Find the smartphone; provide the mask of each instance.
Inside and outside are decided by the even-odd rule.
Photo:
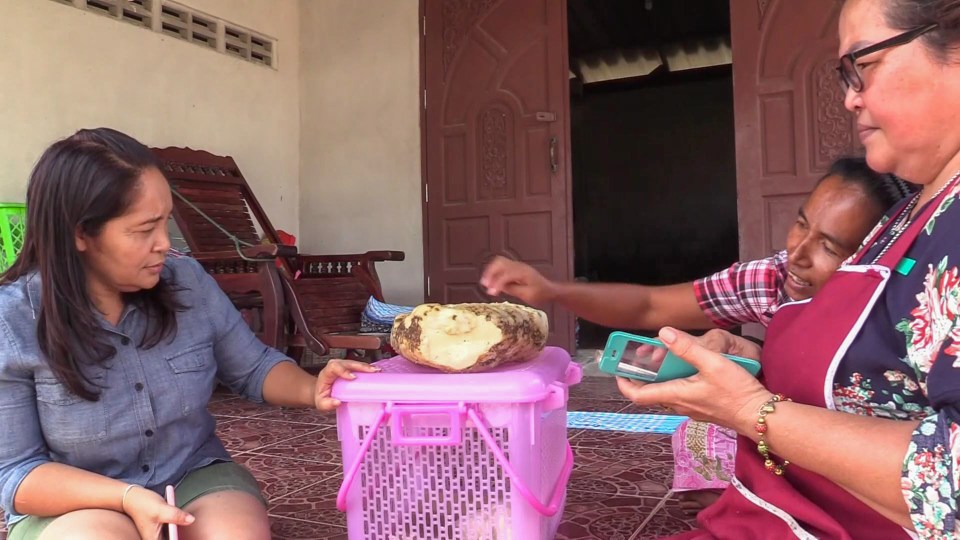
[[[697,370],[681,358],[671,353],[659,339],[645,337],[623,332],[613,332],[609,337],[599,362],[599,369],[606,373],[648,382],[659,382],[686,377],[696,374]],[[735,362],[755,376],[760,372],[760,363],[754,360],[727,354],[722,355]]]

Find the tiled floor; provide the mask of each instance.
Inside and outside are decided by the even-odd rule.
[[[342,466],[334,416],[305,411],[260,407],[226,394],[216,394],[209,408],[217,418],[220,436],[237,461],[248,467],[258,479],[269,502],[274,539],[346,539],[345,517],[335,509],[335,498],[342,479]],[[575,468],[569,484],[565,514],[557,539],[627,540],[655,538],[690,529],[694,520],[684,514],[669,490],[672,472],[672,459],[669,436],[584,430],[571,430],[569,434],[575,453]],[[585,377],[582,383],[572,388],[568,410],[624,412],[658,412],[651,410],[639,410],[620,396],[612,379],[605,377]]]

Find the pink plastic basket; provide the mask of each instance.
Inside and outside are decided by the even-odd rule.
[[[399,356],[376,363],[383,371],[377,374],[358,374],[356,380],[336,382],[332,395],[343,402],[338,411],[338,434],[343,448],[344,480],[337,498],[338,509],[346,512],[350,540],[458,540],[497,539],[530,540],[554,538],[561,516],[573,458],[566,432],[566,408],[569,386],[580,381],[581,369],[563,349],[549,347],[535,360],[474,374],[447,374],[413,364]]]

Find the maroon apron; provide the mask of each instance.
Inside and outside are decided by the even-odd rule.
[[[852,264],[839,269],[811,300],[786,304],[779,308],[768,328],[762,354],[762,381],[771,392],[784,394],[795,402],[833,409],[833,382],[837,367],[886,286],[891,270],[902,259],[942,200],[944,193],[925,208],[883,257],[873,265],[859,265],[866,248]],[[764,468],[764,462],[751,439],[739,435],[735,468],[736,476],[720,498],[697,516],[702,529],[677,536],[677,540],[709,539],[716,538],[746,540],[779,540],[787,538],[858,539],[904,539],[912,537],[905,529],[884,517],[826,478],[792,464],[787,467],[784,476],[777,476]],[[891,219],[867,245],[872,245],[896,219]]]

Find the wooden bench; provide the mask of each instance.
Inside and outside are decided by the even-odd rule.
[[[382,290],[375,264],[384,261],[403,261],[405,256],[401,251],[372,251],[358,254],[300,255],[294,247],[282,245],[275,230],[233,159],[187,148],[151,149],[159,159],[174,195],[174,218],[193,256],[206,268],[239,308],[246,311],[248,321],[264,342],[300,360],[306,347],[319,356],[329,355],[332,349],[345,349],[350,357],[369,357],[373,353],[389,353],[388,335],[361,332],[361,315],[370,296],[384,302]]]

